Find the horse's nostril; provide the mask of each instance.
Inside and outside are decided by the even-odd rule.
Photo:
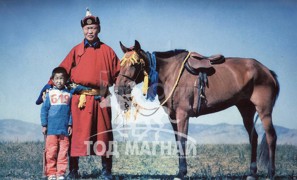
[[[128,103],[124,102],[126,103],[124,105],[127,110],[129,107]]]
[[[123,98],[124,100],[128,100],[128,97],[127,96],[123,96]]]

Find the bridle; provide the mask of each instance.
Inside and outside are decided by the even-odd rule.
[[[125,55],[122,61],[132,61],[130,62],[134,65],[135,64],[137,65],[135,66],[140,65],[140,69],[137,74],[135,78],[127,76],[127,75],[120,73],[118,74],[128,79],[132,82],[135,82],[136,84],[136,81],[138,78],[141,72],[143,72],[145,68],[145,62],[146,61],[142,60],[140,57],[136,57],[140,59],[135,59],[135,57],[130,58],[130,55],[129,57],[125,57]],[[131,56],[135,55],[136,53],[137,55],[138,56],[138,54],[134,51],[132,55]],[[129,58],[131,59],[128,59]]]
[[[133,78],[121,73],[118,74],[128,79],[133,82],[137,82],[136,81],[138,78],[140,74],[144,69],[144,65],[142,63],[138,63],[141,65],[141,68],[138,72],[135,78],[133,80]]]
[[[134,55],[133,53],[132,55],[128,57],[124,56],[124,57],[121,62],[121,66],[124,66],[125,64],[126,63],[131,63],[131,64],[136,66],[135,69],[136,72],[137,70],[137,68],[136,67],[140,65],[140,69],[135,77],[135,78],[127,76],[127,75],[120,73],[118,74],[121,76],[128,79],[129,80],[135,84],[136,84],[136,82],[139,77],[141,72],[143,72],[144,74],[145,62],[143,60],[138,57],[136,59],[135,55],[134,57],[130,57]],[[128,101],[132,101],[132,98],[129,94],[128,97],[124,91],[124,94],[121,94],[122,98],[123,98]],[[124,105],[126,109],[127,111],[129,106],[125,101]],[[127,62],[123,62],[124,61],[125,61]],[[134,53],[136,53],[135,51]],[[129,66],[131,66],[130,64]]]

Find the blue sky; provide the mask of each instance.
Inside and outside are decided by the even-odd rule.
[[[239,1],[235,0],[187,1],[152,0],[132,1],[77,1],[1,0],[0,5],[0,19],[1,25],[0,32],[0,71],[1,75],[0,82],[0,119],[18,119],[39,124],[40,106],[35,106],[35,101],[40,90],[47,81],[53,68],[59,64],[73,46],[81,42],[83,37],[79,21],[85,16],[85,8],[89,7],[92,13],[100,17],[102,30],[99,36],[101,40],[112,47],[120,59],[123,55],[120,49],[119,40],[128,46],[132,46],[136,38],[141,44],[143,49],[147,51],[164,51],[181,48],[207,55],[220,53],[226,56],[255,58],[277,73],[281,87],[280,94],[273,113],[274,124],[297,129],[296,110],[296,101],[297,73],[296,69],[297,61],[297,2],[288,0],[270,1]],[[241,117],[235,108],[231,108],[222,112],[191,119],[191,123],[197,123],[214,124],[224,122],[234,124],[242,124]],[[164,119],[166,116],[161,112],[151,119]]]

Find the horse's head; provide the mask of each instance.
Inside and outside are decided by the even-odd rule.
[[[120,65],[121,67],[119,75],[117,78],[115,85],[115,94],[117,95],[117,99],[119,103],[122,110],[128,110],[131,104],[131,99],[132,101],[131,94],[132,90],[135,85],[143,81],[145,76],[147,75],[149,68],[149,63],[147,59],[146,54],[141,48],[139,42],[135,40],[135,44],[133,47],[129,48],[125,47],[120,41],[120,44],[121,48],[124,53],[124,56],[121,61]]]

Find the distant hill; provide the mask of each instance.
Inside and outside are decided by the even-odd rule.
[[[0,120],[0,141],[21,141],[19,142],[26,141],[34,141],[43,140],[43,136],[41,130],[41,126],[36,124],[31,123],[19,120],[11,119],[2,119],[4,120]]]
[[[235,144],[248,143],[248,136],[246,131],[243,125],[234,125],[224,123],[215,125],[195,124],[190,124],[189,129],[189,141],[194,141],[199,144]],[[115,124],[113,125],[114,129],[114,136],[116,141],[175,141],[174,134],[171,126],[168,122],[168,124],[139,124],[135,126],[129,125],[124,125],[126,126]],[[0,141],[43,141],[43,136],[41,132],[41,127],[40,125],[13,119],[6,119],[4,120],[0,120]],[[275,126],[278,137],[277,144],[288,144],[297,145],[297,129],[291,129],[279,126]],[[256,127],[259,137],[258,141],[260,142],[264,133],[261,124],[257,124]]]
[[[188,141],[192,141],[199,144],[236,144],[249,143],[248,135],[243,125],[234,125],[223,123],[215,125],[197,124],[189,124]],[[115,139],[122,141],[175,141],[174,134],[170,123],[167,124],[153,124],[149,125],[141,124],[135,127],[131,127],[127,125],[123,127],[119,126],[114,128],[114,133]],[[275,126],[278,137],[277,144],[286,144],[297,145],[297,129],[290,129],[283,127],[279,126]],[[256,124],[256,130],[258,134],[258,142],[261,142],[264,131],[261,124]]]
[[[243,125],[233,125],[222,123],[223,124],[211,125],[195,125],[191,127],[190,125],[189,130],[189,135],[194,137],[199,144],[208,144],[206,143],[215,144],[230,144],[249,143],[249,140],[247,132],[244,127]],[[297,130],[295,129],[290,129],[280,126],[275,126],[278,138],[277,140],[277,144],[288,144],[297,145]],[[260,143],[262,139],[262,137],[264,133],[264,129],[262,128],[262,124],[257,124],[256,126],[256,130],[258,134],[258,142]]]

